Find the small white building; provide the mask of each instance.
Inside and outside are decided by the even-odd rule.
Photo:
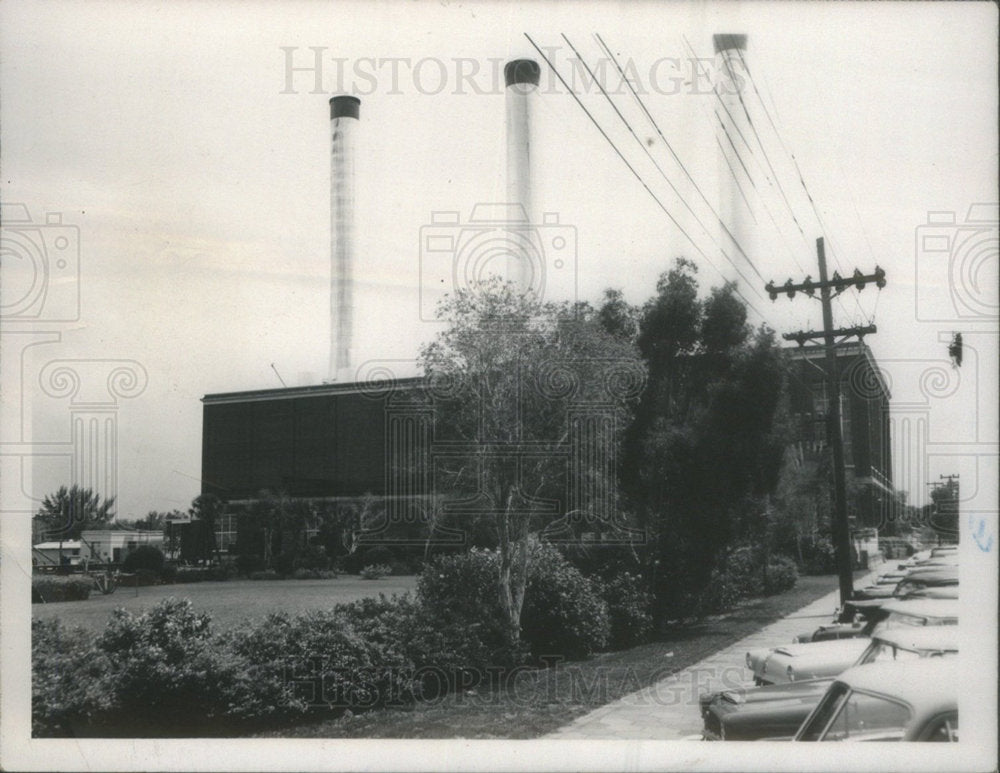
[[[152,545],[163,551],[164,547],[164,535],[162,531],[104,530],[86,530],[81,533],[81,541],[83,545],[83,554],[89,561],[101,563],[113,562],[117,563],[122,561],[126,555],[140,545]]]

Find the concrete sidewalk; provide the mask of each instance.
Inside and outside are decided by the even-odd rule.
[[[635,692],[591,712],[546,737],[556,739],[629,739],[674,740],[700,736],[703,724],[699,709],[698,696],[703,692],[739,687],[752,682],[752,674],[744,663],[747,650],[774,647],[792,642],[796,635],[832,620],[839,601],[839,592],[833,591],[812,603],[721,650],[709,657],[645,689]],[[871,578],[855,581],[855,587],[862,587]]]

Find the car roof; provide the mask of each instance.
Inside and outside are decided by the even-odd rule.
[[[906,702],[920,713],[949,711],[957,709],[957,696],[960,682],[958,658],[934,658],[900,662],[884,662],[852,667],[838,676],[836,681],[847,685],[854,690],[875,693]]]
[[[938,579],[938,578],[945,579],[958,578],[958,565],[934,565],[932,566],[922,566],[912,569],[905,575],[904,579],[911,580]]]
[[[907,626],[888,629],[877,634],[872,638],[909,650],[951,650],[958,651],[961,636],[959,626],[924,626],[918,627]]]
[[[912,600],[889,601],[882,606],[882,610],[887,613],[895,613],[921,617],[931,617],[936,618],[959,617],[959,603],[957,599],[914,599]]]

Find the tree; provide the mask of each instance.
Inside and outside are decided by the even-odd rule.
[[[116,520],[114,525],[121,528],[150,531],[161,531],[166,528],[168,520],[172,518],[181,519],[185,516],[177,509],[169,513],[150,510],[145,517],[138,519],[120,519]]]
[[[213,555],[218,562],[219,556],[215,534],[218,527],[219,521],[225,510],[225,503],[213,494],[203,494],[193,498],[189,513],[191,517],[199,522],[198,531],[200,538],[200,557],[212,559]]]
[[[752,543],[767,554],[767,534],[775,517],[773,501],[787,438],[787,426],[780,420],[785,366],[773,332],[764,326],[755,331],[747,323],[747,311],[732,282],[713,289],[704,300],[699,300],[695,265],[683,259],[659,278],[656,295],[643,307],[637,342],[651,374],[628,435],[628,443],[623,460],[623,482],[651,539],[652,579],[661,618],[692,612],[712,572],[727,550],[741,541]]]
[[[604,295],[604,301],[597,313],[597,321],[604,330],[610,334],[631,342],[635,341],[638,331],[638,310],[633,306],[628,304],[620,290],[612,289],[606,289]]]
[[[498,590],[509,646],[518,648],[527,571],[529,534],[561,515],[560,503],[582,517],[607,517],[591,493],[614,488],[614,473],[600,455],[570,454],[568,473],[566,453],[585,424],[599,447],[613,454],[631,414],[631,402],[644,377],[644,369],[632,344],[605,331],[589,306],[543,303],[529,293],[519,293],[513,285],[493,278],[445,299],[437,313],[448,327],[421,350],[421,360],[438,419],[434,436],[450,443],[456,452],[441,460],[441,482],[451,495],[464,498],[463,512],[487,514],[495,526],[499,553]],[[567,475],[571,477],[572,501],[566,501]]]
[[[45,497],[35,517],[39,522],[42,531],[47,539],[70,540],[79,539],[82,531],[86,529],[101,528],[114,518],[114,497],[104,499],[91,489],[74,485],[69,488],[62,486],[56,492]]]

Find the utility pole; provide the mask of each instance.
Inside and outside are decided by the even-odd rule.
[[[847,328],[834,328],[831,300],[853,285],[860,290],[869,282],[875,282],[879,290],[885,286],[885,271],[876,266],[872,275],[862,275],[857,268],[849,279],[842,278],[835,271],[832,280],[828,278],[824,241],[821,236],[816,242],[820,281],[814,283],[808,275],[803,283],[795,284],[790,278],[780,289],[771,281],[765,287],[773,302],[779,293],[785,293],[792,299],[798,290],[813,298],[819,289],[823,320],[823,331],[803,331],[783,335],[784,340],[795,340],[801,347],[808,340],[823,339],[825,347],[827,405],[827,439],[833,453],[835,514],[833,532],[838,569],[840,600],[842,613],[853,594],[853,582],[849,527],[847,510],[845,470],[840,401],[840,378],[836,354],[837,339],[877,333],[875,325]]]

